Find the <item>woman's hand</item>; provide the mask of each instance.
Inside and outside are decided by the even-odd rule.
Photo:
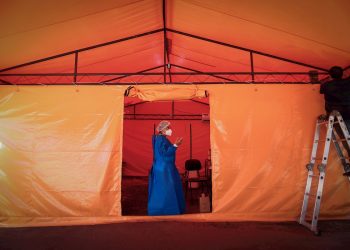
[[[183,139],[184,138],[180,137],[176,139],[175,143],[178,147],[179,146],[182,144]]]

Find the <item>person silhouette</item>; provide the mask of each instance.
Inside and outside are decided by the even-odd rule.
[[[169,121],[161,121],[157,127],[158,134],[152,136],[153,155],[154,157],[153,164],[149,175],[148,198],[148,215],[170,215],[183,214],[185,211],[185,202],[181,178],[175,164],[176,149],[182,144],[183,138],[178,138],[173,145],[166,136],[172,136],[172,130]]]

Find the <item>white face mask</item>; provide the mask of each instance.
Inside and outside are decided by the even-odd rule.
[[[172,131],[173,130],[169,129],[165,131],[165,135],[170,136],[172,135]]]

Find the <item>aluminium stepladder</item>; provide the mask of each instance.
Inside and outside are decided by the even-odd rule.
[[[345,158],[338,141],[345,141],[350,148],[350,139],[349,132],[341,115],[338,111],[332,111],[327,119],[325,115],[319,117],[317,121],[316,126],[311,157],[310,163],[306,165],[308,172],[308,174],[302,208],[299,223],[305,226],[317,235],[319,235],[319,231],[317,227],[323,190],[327,164],[331,141],[333,141],[335,148],[340,159],[344,170],[344,175],[346,174],[350,180],[350,176],[348,175],[350,171],[349,156]],[[312,217],[310,223],[306,221],[309,199],[311,197],[315,198]],[[317,158],[317,155],[319,142],[324,142],[324,146],[322,158]],[[312,182],[314,178],[318,179],[316,195],[311,194],[311,190]],[[326,125],[326,137],[324,140],[320,140],[320,128],[322,125]],[[339,123],[343,135],[336,136],[337,132],[334,127],[334,123]],[[319,171],[318,175],[314,175],[314,168],[316,160],[321,160],[321,163],[317,167]]]

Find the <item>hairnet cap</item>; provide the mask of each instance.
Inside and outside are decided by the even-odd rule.
[[[168,121],[161,121],[158,125],[156,129],[159,133],[160,132],[164,130],[168,127],[170,126],[170,122]]]

